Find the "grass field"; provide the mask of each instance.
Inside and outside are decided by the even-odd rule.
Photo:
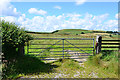
[[[97,35],[101,35],[104,40],[108,39],[109,40],[118,39],[117,35],[112,35],[112,37],[108,36],[111,34],[105,33],[93,33],[93,31],[92,30],[88,30],[74,29],[62,29],[64,30],[60,30],[53,32],[55,33],[49,34],[45,33],[43,34],[39,33],[41,34],[27,33],[33,36],[35,38],[94,38],[94,42],[93,40],[70,40],[64,41],[64,44],[68,44],[66,45],[64,45],[64,47],[68,47],[63,49],[66,50],[78,51],[82,53],[88,53],[92,54],[93,52],[93,48],[74,48],[76,46],[77,47],[94,47],[96,43],[96,37]],[[52,45],[43,45],[46,44],[54,44],[60,40],[46,40],[42,39],[44,40],[32,40],[28,43],[30,44],[29,47],[30,48],[47,48],[51,47],[51,48],[46,50],[44,49],[29,49],[29,52],[35,52],[33,53],[28,53],[31,54],[38,54],[43,51],[45,52],[40,54],[42,55],[39,55],[40,58],[40,56],[43,57],[52,56],[52,54],[62,54],[62,52],[49,52],[52,51],[61,51],[63,50],[62,46],[63,48],[63,42],[62,40],[56,45],[50,46]],[[105,48],[106,49],[102,48],[102,50],[119,50],[117,49],[113,48],[115,49]],[[42,45],[30,45],[32,44],[44,44]],[[83,45],[71,45],[72,44],[83,44]],[[25,45],[26,51],[25,51],[27,55],[27,48]],[[117,46],[115,45],[108,45],[111,46]],[[84,32],[84,34],[81,34],[81,32]],[[102,45],[105,46],[109,46],[107,45]],[[68,48],[70,47],[74,47],[72,48]],[[66,42],[68,41],[71,43]],[[84,45],[85,44],[87,44],[89,45]],[[65,54],[67,54],[66,51]],[[115,43],[114,41],[113,43]],[[60,44],[62,45],[59,45]],[[82,50],[84,51],[81,51]]]
[[[118,69],[117,66],[118,65],[116,61],[112,60],[111,62],[113,63],[105,62],[104,62],[100,60],[103,63],[97,64],[98,63],[92,64],[94,63],[90,60],[91,61],[87,60],[89,61],[84,63],[85,64],[80,64],[76,61],[72,59],[59,59],[59,60],[51,62],[49,63],[52,65],[54,65],[54,68],[49,69],[53,71],[46,73],[33,74],[25,75],[20,75],[24,77],[21,78],[118,78],[117,69]],[[112,64],[117,64],[115,65],[109,66]],[[97,60],[93,59],[96,60],[93,62],[97,62]],[[107,65],[107,66],[104,65],[108,64]],[[113,61],[115,62],[112,62]]]
[[[39,54],[40,52],[44,50],[44,49],[29,49],[29,52],[34,52],[29,54],[28,56],[27,53],[27,47],[26,45],[25,48],[25,53],[26,55],[21,57],[22,56],[15,56],[16,60],[15,62],[8,64],[10,66],[6,69],[6,74],[4,77],[9,79],[22,77],[23,78],[118,78],[118,72],[117,74],[118,67],[117,69],[118,61],[118,54],[115,52],[108,52],[110,51],[104,52],[106,51],[100,52],[105,54],[107,55],[99,55],[93,56],[88,58],[88,61],[83,64],[81,64],[76,61],[72,59],[63,59],[61,58],[63,57],[58,57],[62,59],[59,59],[56,61],[46,63],[38,58],[36,57],[53,57],[54,54],[64,54],[61,52],[49,52],[52,51],[62,51],[63,49],[58,47],[62,47],[64,46],[62,45],[55,45],[51,47],[51,46],[52,45],[29,45],[29,48],[46,48],[50,47],[52,48],[52,49],[49,49],[45,50],[45,52],[41,53],[42,54],[41,55],[34,57],[30,55],[37,54]],[[105,33],[93,33],[93,31],[81,30],[76,31],[76,30],[63,30],[53,33],[46,34],[48,33],[41,34],[29,33],[27,34],[29,34],[35,38],[93,38],[95,39],[94,42],[96,41],[96,37],[98,34],[103,36],[104,41],[105,39],[112,39],[118,39],[117,35],[112,35],[112,37],[108,36],[111,34]],[[90,45],[76,45],[74,46],[80,47],[89,47],[93,46],[93,40],[67,40],[73,44],[86,44],[90,43]],[[29,44],[53,44],[57,42],[58,40],[33,40],[29,41]],[[64,43],[70,45],[66,45],[63,47],[69,47],[67,48],[63,48],[65,49],[63,50],[80,51],[82,54],[83,52],[76,48],[69,48],[70,47],[75,47],[72,45],[65,41]],[[91,51],[86,51],[89,50],[93,50],[93,48],[79,48],[85,51],[87,52],[85,53],[93,54],[93,52]],[[116,49],[109,49],[106,48],[101,50],[118,50]],[[63,42],[61,41],[57,44],[62,44]],[[64,56],[70,56],[66,54],[68,53],[67,52],[63,53],[67,55]],[[81,32],[83,32],[86,34],[81,34]],[[95,45],[97,43],[94,43],[94,47]],[[38,52],[39,53],[34,53],[36,52]],[[55,48],[57,49],[53,49],[53,48]],[[113,46],[115,45],[110,45]],[[67,35],[66,33],[67,31]],[[27,42],[26,44],[27,46]],[[105,46],[107,46],[106,44]],[[109,54],[110,53],[112,54]]]

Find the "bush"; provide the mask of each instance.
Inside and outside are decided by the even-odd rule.
[[[16,53],[16,49],[20,47],[18,46],[24,46],[24,43],[31,39],[32,39],[32,37],[26,34],[25,30],[24,29],[19,27],[19,26],[14,23],[5,22],[3,19],[2,21],[0,21],[1,26],[2,24],[2,51],[4,54],[5,58],[10,57],[11,55],[11,57],[15,55]]]
[[[81,34],[86,34],[83,32],[81,32]]]
[[[78,35],[77,33],[76,35]]]
[[[16,24],[3,21],[1,22],[2,26],[2,41],[4,44],[7,43],[11,44],[15,47],[31,39],[32,37],[26,34],[26,33],[23,28],[18,27],[18,25],[16,25]]]
[[[109,36],[112,37],[111,33]]]
[[[18,55],[18,50],[20,49],[17,49],[21,46],[22,46],[26,45],[24,43],[33,38],[29,35],[28,36],[24,29],[19,27],[19,26],[14,23],[5,22],[3,19],[2,21],[0,21],[1,26],[2,26],[1,30],[2,36],[1,34],[2,40],[2,53],[4,53],[4,58],[5,56],[6,63],[3,63],[4,65],[2,69],[3,73],[3,77],[9,78],[8,77],[9,74],[15,75],[13,74],[17,75],[15,65],[17,61],[18,63],[18,59],[17,58],[21,55]],[[24,57],[23,55],[22,57]],[[21,66],[23,66],[22,64]]]

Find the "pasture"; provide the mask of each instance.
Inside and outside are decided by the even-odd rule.
[[[3,42],[2,47],[2,51],[4,54],[2,60],[3,61],[2,65],[3,79],[11,79],[26,78],[24,77],[31,78],[81,78],[117,78],[118,72],[117,73],[118,67],[117,68],[118,62],[118,53],[110,50],[105,52],[106,51],[101,52],[101,54],[92,56],[95,53],[96,37],[98,34],[102,36],[104,40],[108,40],[107,43],[108,45],[110,39],[112,40],[113,38],[113,42],[111,46],[114,47],[113,43],[117,44],[118,46],[118,42],[115,43],[114,41],[118,39],[117,35],[113,34],[105,33],[105,31],[94,31],[90,30],[72,29],[57,30],[57,31],[47,33],[45,32],[30,32],[26,34],[24,30],[23,29],[19,29],[17,25],[7,22],[2,21],[3,28],[2,33],[3,33],[2,42]],[[52,58],[57,60],[50,62],[45,61],[46,58],[50,59]],[[24,49],[25,51],[25,56],[24,53]],[[24,46],[24,42],[26,42],[25,44]],[[88,59],[86,62],[86,58]],[[107,50],[106,47],[105,50]],[[115,48],[112,49],[115,50]]]
[[[56,32],[50,34],[49,32],[49,34],[45,33],[47,34],[43,33],[45,34],[39,33],[41,34],[36,33],[38,34],[32,33],[28,33],[28,34],[33,36],[35,38],[74,38],[95,39],[93,40],[70,40],[64,41],[64,50],[79,51],[81,53],[87,53],[91,54],[95,53],[96,37],[97,35],[101,35],[103,40],[116,40],[119,38],[115,35],[112,35],[112,37],[108,36],[111,34],[107,33],[95,33],[91,30],[92,31],[88,30],[75,29],[71,30],[73,29],[63,29],[65,30],[60,30]],[[61,54],[63,49],[62,46],[63,48],[63,41],[56,40],[50,39],[52,40],[47,40],[41,39],[43,40],[33,40],[29,41],[29,46],[27,47],[26,45],[25,48],[25,54],[31,54],[29,55],[38,54],[43,51],[44,51],[44,53],[40,53],[42,54],[38,56],[40,57],[44,57],[51,56],[53,54]],[[119,50],[116,48],[112,48],[114,49],[108,48],[102,48],[102,50]],[[116,45],[108,45],[111,46],[116,46]],[[81,34],[82,31],[85,34]],[[119,43],[117,42],[112,42],[115,43]],[[102,45],[105,46],[109,46],[107,45]],[[56,44],[54,45],[51,44]],[[117,47],[118,46],[120,45],[117,45]],[[78,48],[75,47],[80,47]],[[50,48],[48,49],[45,48]],[[29,51],[30,53],[27,52]],[[67,53],[66,51],[65,54]],[[64,55],[67,56],[69,55]],[[29,49],[27,48],[29,47]],[[71,34],[68,34],[69,33]],[[71,43],[68,43],[69,42]],[[39,45],[40,44],[42,45]],[[73,44],[75,45],[72,45]],[[82,50],[84,51],[81,51]]]
[[[29,52],[34,52],[32,53],[27,53],[27,46],[25,46],[25,50],[26,54],[33,55],[38,54],[45,49],[31,49],[34,48],[46,48],[50,47],[52,48],[50,49],[44,50],[46,51],[40,54],[42,55],[36,55],[36,57],[40,57],[44,58],[49,57],[60,58],[56,61],[50,62],[48,62],[54,65],[58,65],[60,67],[54,68],[54,71],[57,73],[48,73],[46,74],[42,73],[38,75],[27,75],[23,77],[27,78],[31,77],[36,78],[40,78],[38,77],[47,78],[71,78],[69,77],[78,78],[113,78],[117,78],[117,70],[118,62],[116,62],[117,58],[117,52],[113,52],[111,51],[116,51],[119,49],[117,48],[102,48],[102,52],[101,53],[105,54],[108,56],[103,55],[99,56],[93,56],[93,58],[92,59],[89,55],[88,61],[84,63],[84,65],[77,62],[75,61],[74,63],[74,59],[66,59],[64,60],[63,57],[63,56],[57,55],[54,54],[59,54],[63,55],[62,49],[63,51],[63,45],[62,46],[63,41],[61,41],[57,44],[59,45],[54,45],[51,47],[51,45],[45,45],[46,44],[55,44],[55,43],[60,40],[32,40],[28,43],[31,44],[38,44],[38,45],[33,45],[29,45]],[[81,47],[94,47],[92,48],[79,48],[84,51],[85,51],[85,53],[90,53],[88,54],[94,55],[92,54],[96,52],[92,50],[95,50],[96,38],[97,35],[102,35],[102,39],[105,40],[117,40],[118,38],[118,36],[112,34],[112,38],[109,33],[93,33],[91,30],[89,34],[89,31],[88,31],[83,34],[75,35],[79,33],[76,30],[76,33],[67,34],[65,33],[66,29],[65,31],[58,31],[57,33],[49,34],[37,34],[27,33],[33,36],[35,38],[94,38],[94,40],[67,40],[71,43],[76,45],[74,46]],[[69,48],[64,48],[64,50],[79,51],[80,53],[84,53],[77,48],[76,48],[72,45],[65,41],[63,42],[68,45],[64,45],[64,47],[68,47]],[[64,59],[65,58],[70,58],[67,56],[72,56],[66,53],[68,52],[64,52]],[[120,46],[118,45],[102,45],[105,46]],[[67,30],[67,33],[69,33],[71,32],[71,30]],[[106,54],[108,54],[113,54],[110,56]],[[100,57],[103,57],[103,59],[100,59]],[[112,42],[113,43],[119,43],[117,42]],[[63,61],[60,61],[62,58],[63,60]],[[70,48],[70,47],[74,47],[75,48]],[[112,43],[110,42],[106,42],[109,43]],[[44,45],[40,45],[39,45],[40,44],[42,44]],[[103,42],[103,43],[107,43],[105,42]],[[85,31],[80,31],[83,32]],[[59,33],[62,32],[61,34]],[[60,51],[62,52],[57,52]],[[34,53],[37,52],[39,53]],[[53,56],[55,55],[56,57]],[[80,55],[79,57],[81,57]],[[113,66],[114,64],[114,68]],[[79,45],[80,44],[82,45]],[[86,44],[88,45],[85,45]],[[106,51],[108,52],[105,52]],[[112,63],[109,63],[110,62]]]

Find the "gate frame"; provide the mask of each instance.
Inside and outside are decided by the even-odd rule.
[[[95,46],[94,48],[95,39],[93,38],[35,38],[32,40],[50,40],[48,39],[52,40],[50,39],[55,40],[60,40],[58,41],[54,44],[50,44],[52,45],[41,52],[40,51],[38,55],[40,55],[40,53],[42,53],[48,49],[50,49],[53,45],[57,45],[57,43],[59,43],[62,39],[62,43],[63,47],[62,46],[63,50],[60,52],[63,52],[63,60],[64,58],[64,52],[67,52],[65,51],[64,50],[65,47],[63,46],[67,44],[64,44],[65,40],[66,41],[69,43],[70,46],[70,44],[74,46],[75,47],[73,48],[78,48],[79,50],[84,52],[87,53],[85,52],[87,50],[83,51],[85,50],[79,49],[82,48],[86,48],[84,47],[76,47],[75,45],[77,44],[73,44],[66,40],[93,40],[92,43],[93,41],[93,47],[85,47],[88,48],[92,48],[94,49],[89,51],[93,51],[93,56],[94,54],[94,50]],[[32,45],[28,43],[30,42],[27,42],[27,53],[29,56],[28,52],[29,54],[29,45]],[[40,45],[42,44],[37,44]],[[90,44],[92,44],[91,42]],[[87,54],[89,54],[88,52]],[[47,44],[46,43],[46,45],[47,45]],[[49,45],[49,44],[48,43],[48,45]],[[71,46],[71,48],[72,48],[72,47]],[[62,56],[61,55],[61,57],[62,57]]]

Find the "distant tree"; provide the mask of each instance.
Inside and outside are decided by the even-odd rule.
[[[76,35],[78,35],[77,33]]]
[[[113,33],[113,31],[106,31],[106,33]]]
[[[110,36],[111,37],[112,37],[111,33]]]
[[[56,31],[51,32],[54,33],[55,33],[59,31],[60,30],[56,30]]]
[[[83,32],[81,32],[81,34],[86,34]]]

